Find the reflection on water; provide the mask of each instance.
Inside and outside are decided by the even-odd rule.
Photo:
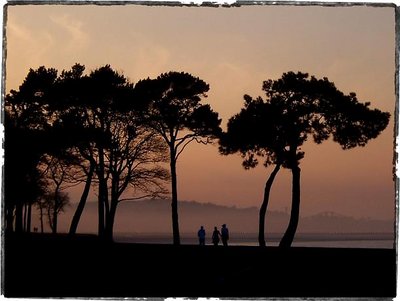
[[[389,233],[384,233],[382,234],[301,234],[296,237],[292,246],[297,247],[315,247],[338,248],[378,248],[391,249],[395,248],[394,241],[394,235]],[[168,234],[124,234],[118,233],[114,235],[115,242],[134,243],[172,244],[172,236]],[[258,246],[257,235],[251,234],[238,234],[236,236],[232,235],[228,245],[235,246]],[[181,244],[185,245],[197,245],[198,241],[196,235],[185,234],[181,236]],[[267,246],[279,246],[280,236],[276,235],[271,235],[270,239],[267,236]],[[210,237],[206,241],[206,245],[212,245]]]
[[[349,240],[341,241],[314,241],[294,242],[292,246],[305,247],[324,247],[349,248],[377,248],[394,249],[394,240],[354,240],[356,241]]]

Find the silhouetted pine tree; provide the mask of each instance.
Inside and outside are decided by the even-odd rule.
[[[218,136],[221,130],[219,126],[221,121],[218,117],[217,113],[212,111],[209,105],[201,104],[201,98],[206,97],[206,93],[209,89],[209,85],[202,80],[187,73],[181,72],[168,72],[161,75],[155,79],[147,79],[138,82],[135,88],[138,97],[149,101],[149,109],[144,116],[145,122],[155,131],[159,134],[168,146],[170,157],[171,185],[172,200],[171,204],[172,214],[173,244],[180,245],[180,240],[178,216],[178,199],[177,176],[176,167],[178,158],[188,144],[194,141],[205,144],[210,142],[210,139]]]
[[[260,97],[253,99],[245,94],[245,105],[241,112],[229,120],[227,133],[223,135],[220,141],[220,150],[222,154],[241,153],[245,159],[244,164],[247,168],[256,166],[258,162],[256,156],[265,157],[265,167],[275,163],[275,169],[271,174],[266,184],[263,203],[260,209],[259,236],[259,242],[261,246],[265,246],[264,232],[265,214],[271,186],[280,166],[291,169],[292,175],[292,205],[290,222],[280,244],[281,247],[291,247],[298,224],[300,205],[300,160],[305,156],[300,147],[311,135],[315,143],[321,143],[331,137],[345,149],[366,145],[369,140],[377,137],[386,127],[389,121],[390,114],[376,109],[369,109],[370,103],[359,103],[355,93],[346,95],[337,89],[334,84],[326,78],[318,79],[305,73],[288,72],[283,74],[280,79],[264,81],[262,88],[266,95],[265,101]]]

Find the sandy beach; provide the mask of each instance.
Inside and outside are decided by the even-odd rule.
[[[6,238],[3,251],[4,256],[3,275],[3,290],[5,297],[140,297],[394,297],[396,293],[396,251],[392,249],[345,249],[323,248],[294,248],[283,250],[276,247],[261,248],[257,247],[233,246],[223,247],[187,245],[180,246],[147,244],[105,243],[100,241],[94,236],[83,236],[73,239],[64,236],[32,235],[21,238]]]

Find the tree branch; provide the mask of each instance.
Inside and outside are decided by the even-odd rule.
[[[135,201],[146,198],[151,197],[155,196],[153,195],[155,194],[149,194],[141,196],[138,197],[126,198],[118,200],[119,204],[120,202],[131,201]]]
[[[175,159],[177,160],[180,154],[181,154],[188,144],[194,140],[196,140],[196,137],[193,137],[187,141],[186,142],[182,147],[180,151],[178,151],[178,147],[181,143],[181,142],[176,145],[176,149],[177,155],[176,153]]]

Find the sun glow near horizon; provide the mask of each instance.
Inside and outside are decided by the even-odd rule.
[[[6,26],[7,47],[6,68],[6,93],[20,86],[29,69],[41,66],[68,69],[76,62],[84,64],[89,71],[107,63],[134,82],[172,70],[189,72],[210,84],[210,90],[204,101],[219,113],[224,127],[231,116],[239,112],[243,104],[243,95],[262,96],[262,80],[279,78],[286,71],[303,71],[320,78],[327,77],[344,93],[355,91],[362,102],[371,101],[371,107],[390,112],[391,118],[389,125],[379,137],[369,142],[367,147],[344,151],[330,140],[318,146],[308,141],[304,146],[307,155],[302,162],[302,212],[334,211],[349,215],[394,219],[395,195],[393,176],[393,149],[395,94],[394,85],[395,63],[395,9],[391,7],[358,6],[348,7],[257,5],[226,8],[127,5],[106,6],[86,5],[12,5],[7,7],[8,15]],[[260,206],[264,185],[270,170],[260,166],[248,172],[242,169],[240,156],[220,156],[216,146],[191,144],[178,160],[178,187],[180,199],[240,206]],[[273,187],[270,204],[271,211],[290,207],[291,180],[289,172],[281,171]]]

